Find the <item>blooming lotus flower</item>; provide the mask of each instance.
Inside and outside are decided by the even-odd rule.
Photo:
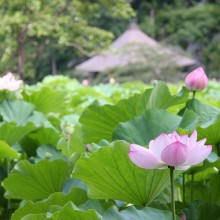
[[[196,129],[190,137],[187,135],[179,136],[177,132],[174,132],[170,134],[162,134],[154,140],[150,141],[149,145],[149,149],[143,147],[136,144],[131,144],[130,147],[129,156],[132,162],[138,166],[147,169],[165,168],[169,167],[173,167],[178,170],[187,170],[190,166],[195,165],[200,163],[207,158],[210,153],[212,149],[211,145],[207,146],[205,145],[206,139],[201,140],[197,142],[197,133]]]
[[[192,91],[200,91],[206,88],[208,84],[208,79],[202,67],[198,67],[198,68],[191,72],[186,76],[185,81],[186,88]]]
[[[22,80],[16,80],[14,76],[11,72],[8,72],[5,76],[1,77],[0,78],[0,90],[7,90],[14,91],[19,89],[20,85],[22,82]]]

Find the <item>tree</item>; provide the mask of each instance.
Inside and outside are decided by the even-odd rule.
[[[191,54],[199,61],[201,65],[204,65],[207,72],[210,76],[214,76],[219,78],[219,73],[220,65],[218,61],[219,51],[219,43],[220,21],[219,13],[220,9],[220,0],[185,0],[187,1],[179,0],[165,0],[167,1],[151,0],[147,1],[141,0],[135,0],[131,2],[133,7],[137,12],[137,16],[141,29],[148,34],[160,41],[164,41],[173,45],[180,46]]]
[[[185,49],[191,53],[202,64],[200,65],[205,65],[207,72],[210,76],[219,76],[215,74],[217,73],[220,65],[215,65],[218,63],[217,58],[219,51],[219,41],[220,23],[220,19],[218,15],[220,10],[220,4],[199,4],[185,10],[181,8],[177,10],[170,9],[169,12],[161,12],[159,16],[158,15],[157,25],[164,28],[160,28],[158,35],[166,36],[166,39],[173,42],[175,44],[180,45]]]
[[[105,47],[113,37],[112,33],[90,25],[90,20],[94,17],[99,16],[98,12],[102,9],[111,12],[113,17],[118,17],[129,18],[133,13],[128,1],[119,1],[115,0],[111,1],[99,0],[95,1],[89,0],[82,1],[78,0],[52,0],[15,0],[11,1],[5,0],[0,2],[0,14],[1,18],[0,23],[1,28],[0,31],[0,50],[1,58],[0,71],[2,72],[11,69],[17,72],[22,79],[26,73],[33,71],[33,61],[40,57],[45,50],[49,48],[54,52],[63,48],[70,47],[75,49],[85,54],[97,48]],[[56,55],[52,53],[52,59],[53,70],[56,71]]]

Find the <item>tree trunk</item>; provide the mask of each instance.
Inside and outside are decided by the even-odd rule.
[[[22,79],[23,79],[24,74],[25,58],[25,31],[26,30],[22,29],[19,34],[18,37],[18,74],[21,80]]]

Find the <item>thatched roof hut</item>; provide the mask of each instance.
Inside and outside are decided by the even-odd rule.
[[[136,24],[131,24],[125,32],[118,38],[113,42],[109,50],[101,54],[92,57],[77,66],[76,65],[76,69],[82,72],[103,72],[109,70],[120,68],[130,64],[141,63],[145,63],[146,65],[149,61],[147,56],[142,55],[148,51],[148,55],[154,53],[159,56],[163,56],[163,59],[173,58],[172,59],[176,66],[182,67],[194,65],[196,62],[195,60],[184,55],[180,54],[174,50],[169,49],[165,47],[158,42],[153,39],[143,32],[140,29]]]

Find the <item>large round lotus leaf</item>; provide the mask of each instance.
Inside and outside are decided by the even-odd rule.
[[[151,203],[163,190],[169,183],[169,169],[161,170],[147,170],[140,168],[131,162],[128,156],[129,147],[127,142],[123,141],[117,141],[108,146],[102,148],[88,157],[78,160],[73,175],[74,177],[82,180],[89,189],[88,196],[94,199],[110,199],[121,200],[130,203],[144,205]]]
[[[71,201],[76,205],[78,206],[86,202],[87,198],[86,191],[82,189],[73,187],[69,193],[68,194],[64,194],[60,192],[55,193],[51,194],[48,198],[41,201],[36,202],[28,201],[21,207],[16,210],[13,214],[11,220],[20,220],[25,216],[27,216],[31,214],[35,214],[35,217],[43,213],[45,214],[49,211],[51,206],[64,206],[67,202]]]
[[[27,161],[23,160],[18,162],[12,171],[9,175],[3,182],[3,186],[6,190],[5,196],[8,198],[18,199],[33,200],[43,199],[48,197],[51,194],[55,192],[61,192],[63,184],[67,177],[69,172],[69,168],[68,163],[61,159],[57,160],[51,161],[46,160],[42,160],[36,164],[32,164]]]

